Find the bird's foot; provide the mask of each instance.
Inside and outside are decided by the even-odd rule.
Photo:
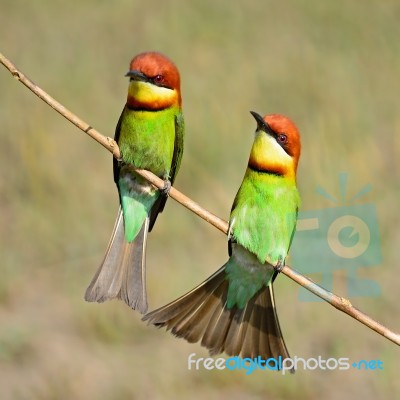
[[[227,234],[228,240],[234,239],[233,238],[233,227],[235,223],[235,218],[233,218],[233,219],[229,221],[228,231]]]
[[[167,197],[169,196],[169,193],[171,189],[172,185],[170,180],[166,179],[165,181],[164,179],[164,187],[161,189],[160,190],[163,195]]]
[[[281,273],[284,267],[284,263],[281,258],[280,260],[279,258],[278,262],[275,267],[276,272],[280,273],[280,271]]]

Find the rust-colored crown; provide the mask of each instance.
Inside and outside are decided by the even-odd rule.
[[[301,151],[301,145],[300,134],[298,129],[294,123],[287,117],[283,115],[279,114],[272,114],[264,116],[264,119],[275,132],[285,134],[287,137],[287,142],[285,146],[286,150],[290,156],[294,157],[295,163],[295,167],[297,170],[297,167]]]
[[[130,63],[130,70],[136,70],[141,72],[149,78],[154,78],[159,75],[162,80],[162,85],[175,90],[178,92],[179,100],[179,104],[181,107],[180,79],[180,75],[178,69],[172,61],[162,54],[157,52],[145,52],[135,56]]]

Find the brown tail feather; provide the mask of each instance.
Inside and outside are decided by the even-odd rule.
[[[290,357],[283,339],[275,307],[272,284],[261,289],[256,294],[246,305],[242,310],[235,306],[229,310],[226,305],[228,286],[224,266],[221,269],[193,290],[167,305],[144,315],[143,320],[153,324],[158,327],[165,327],[178,337],[183,338],[190,342],[196,342],[201,340],[201,345],[209,349],[211,354],[217,354],[223,352],[231,356],[240,355],[244,358],[248,357],[253,358],[260,356],[265,360],[272,357],[276,359],[280,356],[284,359]]]
[[[147,312],[147,301],[145,281],[145,251],[149,222],[147,218],[135,240],[129,243],[125,239],[122,212],[120,208],[109,245],[103,261],[97,271],[85,293],[85,300],[91,302],[103,302],[114,298],[121,299],[131,307],[143,314]]]

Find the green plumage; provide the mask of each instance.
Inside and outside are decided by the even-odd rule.
[[[162,110],[154,111],[144,111],[132,110],[126,105],[117,124],[115,139],[119,145],[122,155],[123,163],[114,159],[114,179],[118,188],[121,205],[111,239],[104,259],[85,293],[85,300],[101,302],[114,298],[118,298],[124,301],[131,307],[142,313],[147,312],[147,299],[145,283],[145,251],[148,231],[152,228],[159,212],[163,210],[167,197],[134,171],[135,167],[149,170],[163,179],[168,179],[173,182],[179,167],[182,155],[184,130],[183,117],[179,108],[173,106]]]
[[[176,118],[183,120],[180,111],[178,107],[171,107],[163,110],[155,111],[141,111],[131,110],[126,106],[121,116],[120,123],[120,132],[117,140],[125,162],[140,168],[151,170],[152,172],[160,177],[168,177],[171,169],[175,144]]]
[[[166,190],[173,183],[181,162],[184,140],[184,122],[181,107],[180,81],[179,72],[176,67],[168,58],[157,52],[147,52],[136,55],[130,62],[130,68],[126,75],[130,78],[126,104],[118,121],[114,139],[118,144],[122,160],[113,159],[114,180],[117,186],[120,200],[120,206],[112,235],[103,260],[85,293],[85,300],[101,302],[115,298],[123,300],[128,306],[144,314],[148,309],[146,289],[146,248],[148,231],[151,231],[159,213],[162,212],[168,197],[165,190],[158,190],[138,174],[134,169],[146,169],[166,181]]]
[[[274,273],[273,266],[284,262],[289,249],[295,228],[300,198],[294,181],[284,177],[264,172],[259,172],[247,169],[244,179],[234,201],[229,222],[232,226],[232,238],[234,243],[232,247],[232,254],[226,265],[227,278],[229,281],[228,308],[236,304],[239,308],[243,307],[263,285],[268,285]]]
[[[143,224],[143,223],[148,216],[157,199],[160,197],[160,193],[154,189],[150,187],[146,181],[132,171],[129,171],[129,167],[123,170],[123,172],[127,172],[119,179],[118,184],[122,209],[123,210],[125,231],[125,238],[127,242],[131,242],[135,239]],[[142,190],[147,187],[146,193]]]
[[[166,198],[162,199],[159,191],[154,189],[152,185],[136,174],[129,165],[151,171],[162,179],[169,179],[172,183],[179,168],[183,149],[183,139],[184,129],[182,113],[178,107],[172,107],[157,111],[135,111],[125,107],[117,127],[116,136],[125,164],[121,166],[114,164],[114,175],[119,191],[124,218],[125,237],[128,242],[134,240],[146,218],[151,214],[150,231],[158,213],[162,211]]]
[[[272,358],[285,359],[290,357],[282,336],[274,299],[273,284],[279,266],[283,264],[287,255],[295,229],[298,205],[300,201],[296,186],[295,178],[301,146],[299,133],[296,127],[288,118],[278,114],[274,114],[263,117],[253,111],[252,113],[257,122],[257,128],[249,159],[247,170],[232,207],[228,234],[229,240],[229,260],[212,275],[187,293],[166,305],[146,314],[144,319],[159,327],[165,327],[178,337],[193,343],[198,341],[214,355],[223,352],[231,356],[240,356],[244,359],[259,357],[265,360]]]

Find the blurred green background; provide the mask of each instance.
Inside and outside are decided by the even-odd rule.
[[[147,49],[165,52],[180,67],[187,134],[184,157],[176,187],[214,213],[227,220],[231,204],[244,173],[255,127],[249,109],[263,114],[277,112],[289,115],[302,131],[303,151],[297,178],[303,200],[302,211],[333,206],[315,191],[318,184],[339,198],[338,173],[349,172],[349,198],[368,183],[374,189],[358,203],[371,202],[377,207],[383,257],[381,266],[360,269],[359,275],[376,281],[382,289],[382,296],[353,298],[352,303],[395,330],[399,330],[398,267],[400,170],[400,3],[396,0],[347,1],[183,0],[110,1],[90,0],[81,2],[2,0],[0,7],[0,50],[45,90],[101,132],[111,137],[126,98],[127,80],[124,76],[132,56]],[[300,302],[297,285],[284,277],[279,278],[275,290],[282,329],[292,356],[383,360],[383,371],[298,371],[293,377],[269,372],[187,370],[187,355],[208,356],[199,344],[191,344],[142,323],[139,315],[117,300],[100,305],[85,303],[83,294],[104,255],[118,207],[110,154],[39,100],[0,67],[0,255],[0,390],[2,399],[242,399],[338,399],[394,399],[400,391],[398,375],[399,350],[395,345],[324,303]],[[224,263],[227,257],[225,236],[170,199],[150,238],[148,249],[148,292],[151,310],[187,291]],[[347,296],[345,271],[334,273],[334,292]]]

